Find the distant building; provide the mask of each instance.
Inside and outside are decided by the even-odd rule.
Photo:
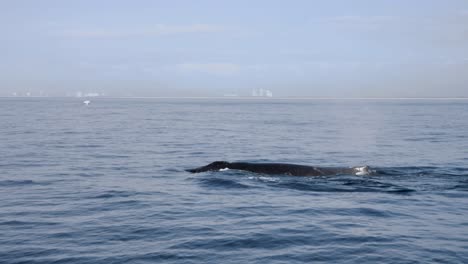
[[[95,92],[89,92],[91,93],[87,93],[83,96],[88,97],[95,97],[100,96],[100,94]]]
[[[252,96],[255,97],[272,97],[273,95],[271,91],[270,90],[266,90],[266,89],[261,88],[259,89],[253,89],[252,92]]]
[[[75,93],[75,96],[78,97],[95,97],[102,96],[104,95],[96,92],[90,92],[84,93],[80,91],[79,91]]]

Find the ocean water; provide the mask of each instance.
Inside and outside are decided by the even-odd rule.
[[[204,99],[93,99],[88,107],[78,99],[26,98],[0,98],[0,263],[383,263],[468,263],[468,100],[262,100]],[[342,175],[323,177],[300,177],[263,175],[233,170],[192,174],[184,171],[216,160],[262,162],[281,162],[325,166],[349,166],[368,165],[380,172],[373,176]]]

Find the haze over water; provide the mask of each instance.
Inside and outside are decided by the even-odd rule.
[[[411,1],[395,0],[316,1],[298,0],[288,1],[263,0],[249,1],[184,0],[166,1],[142,0],[135,1],[105,0],[56,1],[52,0],[30,1],[0,1],[0,96],[25,95],[73,96],[77,94],[103,94],[107,96],[169,96],[173,97],[238,95],[247,96],[257,89],[270,90],[274,97],[386,97],[468,97],[468,2],[464,0],[415,0]]]
[[[468,263],[468,156],[468,103],[464,100],[241,100],[102,99],[95,99],[87,106],[79,99],[49,98],[0,98],[0,241],[0,263],[320,263],[429,263]],[[350,175],[326,177],[300,177],[261,175],[233,170],[192,174],[183,170],[204,165],[216,160],[262,162],[281,162],[326,166],[346,166],[369,165],[381,173],[376,176],[366,177]]]

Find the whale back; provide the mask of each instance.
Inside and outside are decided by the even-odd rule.
[[[232,163],[224,161],[216,161],[204,166],[186,170],[187,171],[193,173],[197,173],[209,171],[221,171],[226,169],[230,169],[254,172],[255,173],[278,175],[303,176],[320,176],[344,174],[350,174],[362,176],[363,175],[370,175],[373,171],[367,166],[351,167],[345,168],[315,167],[303,165],[280,163],[259,163],[237,162]]]
[[[194,173],[197,173],[209,171],[218,171],[222,169],[229,168],[230,163],[225,161],[216,161],[204,166],[200,167],[186,170],[186,171]]]

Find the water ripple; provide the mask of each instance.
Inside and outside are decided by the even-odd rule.
[[[2,180],[4,181],[0,181],[0,187],[7,187],[20,186],[39,185],[46,185],[51,183],[43,181],[41,182],[30,180]]]
[[[0,263],[273,263],[468,263],[468,220],[468,174],[467,159],[468,103],[460,101],[431,101],[315,100],[125,99],[95,98],[89,107],[84,107],[81,98],[0,98]],[[233,170],[195,174],[187,173],[184,169],[217,160],[296,163],[324,166],[351,166],[367,164],[378,171],[374,176],[340,175],[329,177],[298,177],[258,174]]]
[[[202,178],[198,180],[198,181],[201,186],[209,188],[224,188],[228,189],[232,188],[239,189],[246,189],[251,187],[249,186],[241,183],[235,180],[226,179],[220,178]]]

